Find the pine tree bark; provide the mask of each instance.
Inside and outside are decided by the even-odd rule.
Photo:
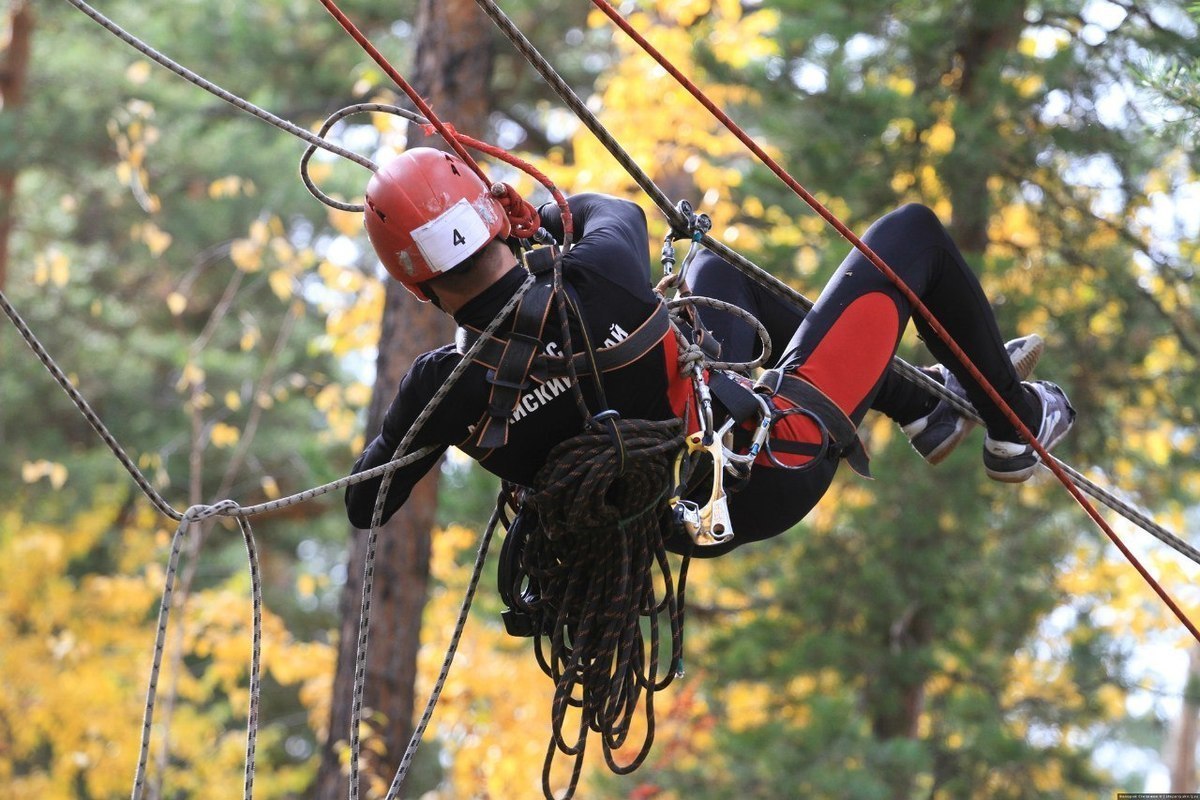
[[[984,140],[994,128],[995,88],[1003,55],[1015,47],[1026,24],[1024,18],[1028,0],[976,0],[970,4],[970,18],[959,41],[956,54],[959,77],[956,93],[962,111],[955,116],[956,142],[944,165],[945,179],[953,206],[953,217],[949,229],[957,244],[968,257],[982,254],[988,245],[988,227],[991,210],[987,183],[995,164],[987,155],[993,151]]]
[[[3,60],[0,66],[0,115],[6,117],[4,129],[11,136],[13,132],[13,119],[24,102],[34,23],[34,15],[31,3],[26,0],[13,0],[9,6],[9,40],[4,49]],[[0,164],[0,290],[5,289],[9,270],[10,238],[12,230],[18,166],[15,162]]]
[[[438,472],[436,468],[417,485],[406,505],[380,529],[376,560],[364,706],[371,711],[371,723],[363,729],[363,737],[374,736],[382,747],[364,750],[362,773],[364,786],[372,776],[390,782],[413,732],[417,659],[421,619],[427,598],[431,539],[437,504]],[[479,138],[486,136],[493,54],[489,25],[472,0],[421,0],[414,33],[417,46],[411,83],[443,120]],[[399,283],[389,281],[382,321],[376,380],[367,426],[368,436],[376,432],[404,373],[418,355],[452,340],[452,321],[431,305],[418,303]],[[321,800],[347,797],[347,781],[341,757],[349,738],[353,678],[367,533],[355,529],[351,535],[347,582],[341,598],[341,630],[330,725],[314,796]],[[410,144],[446,147],[439,139],[424,137],[420,131],[410,129]]]
[[[1182,709],[1172,729],[1165,758],[1169,768],[1171,793],[1187,793],[1196,792],[1198,787],[1196,751],[1200,736],[1200,646],[1193,646],[1189,651],[1188,673]]]
[[[942,177],[952,201],[953,216],[947,228],[968,259],[982,255],[988,245],[988,226],[991,210],[986,184],[994,163],[986,155],[990,151],[983,140],[992,125],[992,96],[988,82],[998,80],[999,66],[1004,55],[1015,46],[1025,25],[1024,15],[1028,0],[973,0],[967,11],[968,17],[956,49],[956,67],[959,77],[956,89],[960,111],[955,115],[956,145],[942,166]],[[924,707],[927,672],[921,669],[903,669],[882,677],[868,696],[873,732],[878,739],[917,738]],[[930,647],[938,636],[928,610],[915,605],[894,621],[888,633],[889,646],[901,665],[915,653]],[[911,785],[899,780],[893,788],[893,798],[911,797]]]

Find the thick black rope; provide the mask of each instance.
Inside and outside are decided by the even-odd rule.
[[[684,587],[688,558],[684,559],[676,584],[664,544],[674,525],[666,500],[672,481],[671,466],[683,443],[681,422],[672,421],[616,420],[625,449],[623,465],[607,431],[585,432],[555,447],[524,500],[525,508],[536,513],[537,527],[529,533],[513,582],[518,609],[533,619],[539,665],[556,683],[552,707],[552,732],[542,773],[545,798],[570,797],[575,793],[589,733],[599,733],[606,763],[618,775],[634,771],[648,755],[654,738],[653,694],[666,687],[682,668]],[[619,764],[613,752],[625,746],[640,709],[645,719],[645,737],[630,763]],[[552,766],[559,752],[573,759],[567,793],[557,796],[551,785]],[[569,715],[577,718],[567,731]]]

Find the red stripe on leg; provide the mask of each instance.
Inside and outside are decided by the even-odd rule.
[[[849,416],[858,408],[890,364],[900,332],[899,314],[894,302],[887,294],[872,292],[855,299],[837,319],[804,364],[793,372],[818,387]]]

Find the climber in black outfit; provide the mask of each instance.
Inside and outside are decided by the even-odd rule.
[[[913,309],[903,295],[858,251],[851,252],[804,319],[708,250],[694,259],[690,274],[691,291],[742,306],[765,324],[776,347],[780,389],[771,399],[779,417],[772,431],[771,457],[759,456],[745,485],[728,499],[736,539],[695,553],[715,556],[740,544],[777,535],[799,521],[823,496],[840,461],[856,452],[852,442],[824,448],[831,430],[858,425],[869,408],[879,410],[900,423],[919,453],[932,462],[941,461],[970,427],[951,406],[887,369]],[[417,147],[381,168],[367,187],[366,231],[386,268],[419,298],[433,301],[467,331],[483,328],[529,276],[507,244],[512,213],[534,213],[515,193],[498,198],[456,157]],[[570,199],[576,241],[562,258],[562,279],[575,310],[568,315],[572,342],[587,340],[613,357],[602,379],[608,407],[626,419],[660,420],[687,415],[691,386],[678,372],[675,338],[662,326],[661,300],[651,288],[648,237],[644,214],[635,204],[598,194],[581,194]],[[924,206],[909,204],[879,219],[862,239],[892,267],[931,310],[971,360],[1045,446],[1054,446],[1070,428],[1075,414],[1061,388],[1049,382],[1022,382],[1041,347],[1036,336],[1004,343],[982,288],[936,216]],[[553,446],[580,432],[584,425],[564,373],[545,372],[507,396],[496,365],[485,360],[468,368],[416,437],[413,447],[436,445],[435,453],[396,471],[384,507],[384,520],[404,503],[412,487],[450,445],[457,445],[502,479],[527,487]],[[916,327],[941,363],[929,373],[976,406],[985,423],[984,464],[989,476],[1010,483],[1028,479],[1039,458],[922,319]],[[402,382],[379,433],[353,467],[356,473],[388,462],[404,434],[462,356],[453,344],[420,356]],[[500,347],[524,343],[531,361],[553,361],[563,350],[555,308],[547,304],[536,338],[505,324],[496,335]],[[722,360],[751,360],[755,344],[751,330],[727,315],[702,308],[700,317],[722,346]],[[352,485],[346,495],[349,517],[357,527],[369,527],[379,480]],[[539,210],[541,225],[561,241],[563,231],[559,208],[550,203]],[[816,388],[821,413],[794,413],[797,397]],[[586,375],[580,385],[589,408],[596,408],[595,376]],[[672,549],[689,547],[684,536]]]

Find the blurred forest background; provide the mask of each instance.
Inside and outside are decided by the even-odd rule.
[[[1006,333],[1039,331],[1049,344],[1039,372],[1066,385],[1082,421],[1059,455],[1148,508],[1169,528],[1193,540],[1200,514],[1200,350],[1196,274],[1200,219],[1200,7],[1180,0],[634,0],[621,11],[856,231],[903,201],[928,203],[950,227],[980,273]],[[789,535],[692,568],[685,678],[659,696],[656,748],[638,773],[618,779],[589,756],[582,798],[1101,798],[1119,790],[1196,790],[1200,650],[1062,489],[1047,477],[1019,487],[989,483],[979,466],[979,434],[939,468],[928,468],[888,423],[867,420],[875,482],[844,473],[822,506]],[[176,508],[230,497],[247,506],[346,475],[408,360],[447,332],[387,287],[354,214],[330,211],[305,192],[296,169],[304,144],[222,103],[149,62],[64,3],[9,0],[0,42],[0,286],[159,490]],[[172,522],[154,510],[6,322],[0,332],[0,798],[114,798],[129,793]],[[715,220],[714,234],[812,298],[848,248],[588,4],[510,0],[502,6],[670,197],[689,199]],[[262,727],[255,792],[260,798],[344,797],[346,634],[357,621],[362,533],[350,531],[336,494],[254,520],[266,584]],[[567,191],[601,190],[644,202],[657,240],[663,219],[470,2],[344,0],[343,8],[456,127],[531,157]],[[241,792],[250,640],[249,578],[238,528],[219,522],[189,539],[154,733],[148,797],[231,797]],[[383,791],[441,657],[496,487],[487,475],[451,457],[383,541],[365,743],[369,791]],[[103,0],[99,10],[213,81],[306,128],[351,102],[397,99],[386,78],[313,0]],[[460,653],[404,796],[435,800],[538,797],[552,685],[538,670],[528,642],[504,635],[490,567]],[[1193,617],[1200,616],[1197,570],[1141,532],[1116,527]],[[360,116],[334,129],[335,140],[378,161],[423,137],[385,116]],[[362,168],[318,155],[313,173],[327,190],[353,201],[366,183]],[[902,355],[929,363],[914,337]]]

